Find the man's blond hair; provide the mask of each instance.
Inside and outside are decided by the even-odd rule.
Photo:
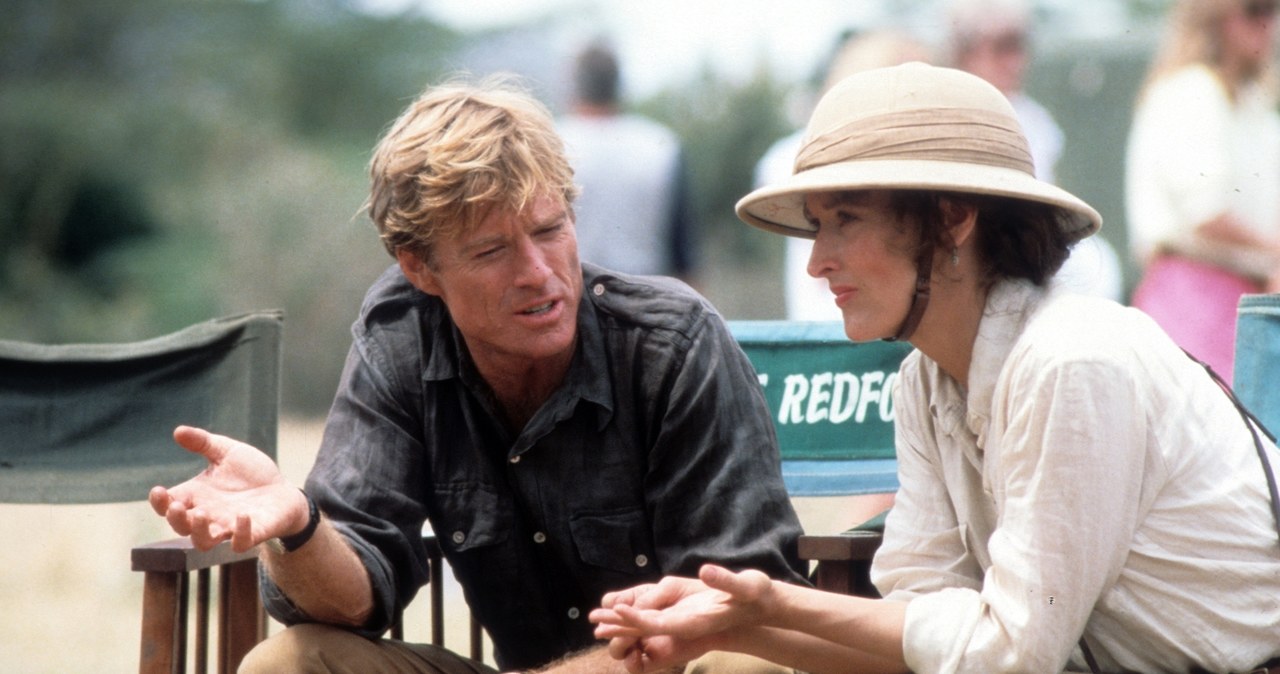
[[[431,244],[442,236],[453,236],[475,227],[493,208],[519,213],[534,199],[543,195],[562,198],[568,206],[576,195],[572,171],[548,109],[509,77],[500,75],[473,85],[458,79],[426,90],[403,112],[377,144],[370,163],[371,187],[366,207],[386,249],[394,257],[402,247],[430,262]]]

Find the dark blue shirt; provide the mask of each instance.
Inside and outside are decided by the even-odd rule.
[[[371,287],[353,329],[354,340],[307,489],[362,559],[372,580],[376,609],[364,632],[379,635],[429,578],[420,532],[428,519],[473,611],[492,638],[502,670],[536,667],[594,642],[587,616],[606,592],[657,579],[666,574],[695,575],[700,564],[711,560],[735,568],[756,568],[791,582],[804,582],[795,549],[800,528],[781,479],[776,438],[753,369],[713,307],[682,284],[664,279],[629,277],[584,264],[584,298],[579,308],[577,348],[565,380],[522,430],[508,428],[442,302],[413,288],[394,266]],[[287,624],[306,620],[269,581],[263,587],[270,613]]]

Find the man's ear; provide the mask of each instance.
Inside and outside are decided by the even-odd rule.
[[[412,285],[425,293],[436,296],[440,296],[442,292],[435,274],[421,256],[405,248],[399,248],[396,252],[396,258],[403,273]]]
[[[945,198],[940,201],[940,207],[944,221],[944,225],[956,248],[962,247],[972,236],[976,227],[978,210],[974,203],[952,199]]]

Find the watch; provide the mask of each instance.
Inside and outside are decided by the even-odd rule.
[[[305,491],[300,489],[308,504],[308,521],[304,529],[295,534],[271,539],[268,543],[275,551],[283,553],[295,551],[304,545],[313,537],[320,521],[320,515],[317,504]]]

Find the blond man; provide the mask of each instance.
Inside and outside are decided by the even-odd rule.
[[[804,583],[794,551],[799,527],[782,485],[776,443],[753,371],[712,306],[681,283],[632,277],[579,263],[574,232],[573,175],[546,109],[508,82],[450,84],[428,90],[396,121],[374,151],[368,211],[395,263],[370,288],[353,328],[353,340],[314,469],[302,491],[287,484],[270,461],[247,445],[186,427],[175,433],[180,444],[209,458],[210,469],[176,488],[152,490],[152,507],[203,548],[229,538],[238,550],[262,543],[263,594],[271,615],[291,626],[250,652],[241,672],[494,672],[486,666],[438,648],[379,638],[429,577],[420,532],[429,521],[473,611],[491,636],[500,671],[622,672],[595,643],[587,616],[606,592],[669,574],[693,574],[704,561],[762,569],[785,581]],[[777,672],[763,661],[726,655],[673,671]]]

